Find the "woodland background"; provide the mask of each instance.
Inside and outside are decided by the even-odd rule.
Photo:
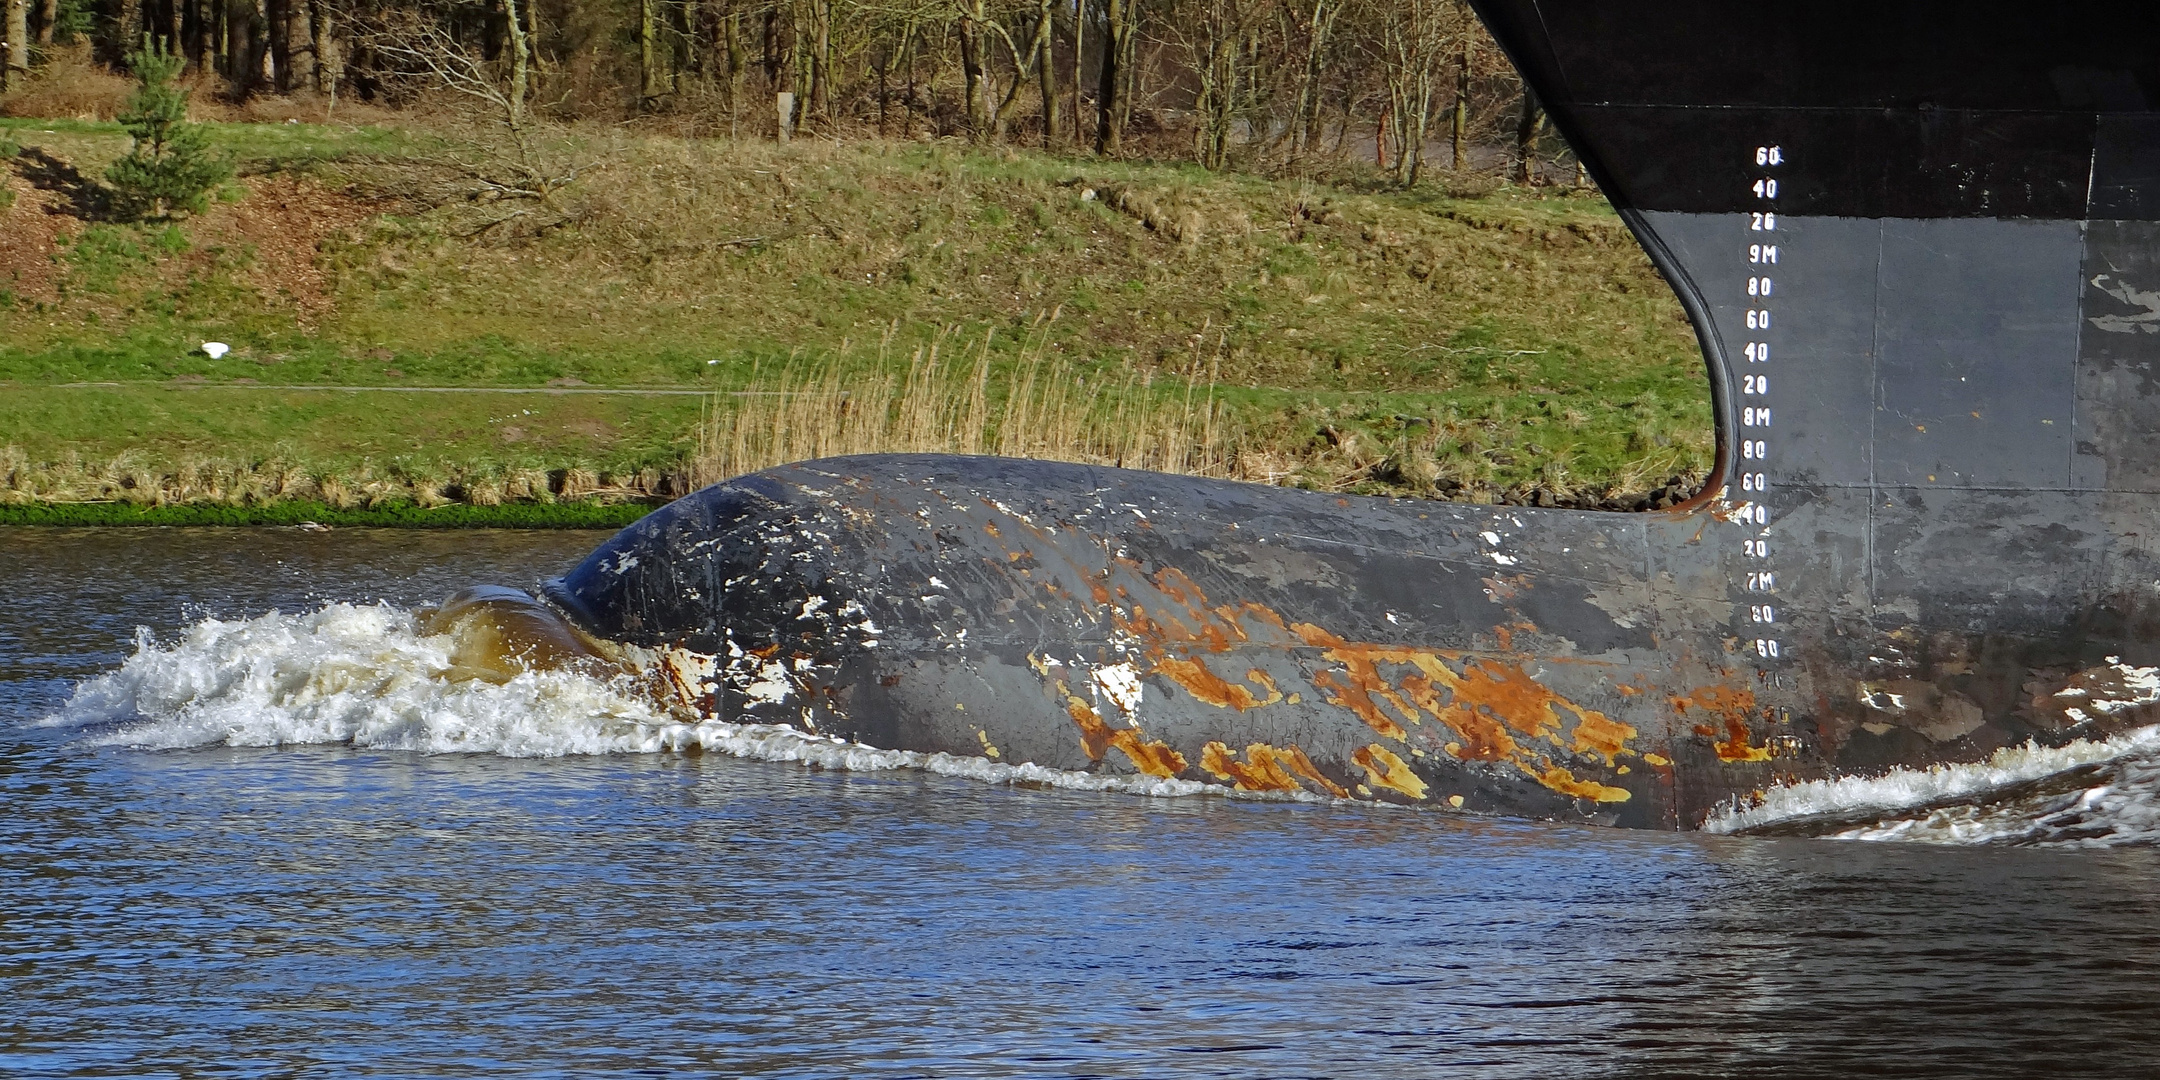
[[[1406,185],[1435,168],[1509,173],[1516,182],[1582,179],[1500,51],[1462,0],[417,0],[6,0],[6,80],[18,91],[17,116],[68,108],[66,79],[50,80],[36,101],[32,73],[53,61],[90,61],[117,72],[144,35],[167,40],[185,57],[199,96],[234,104],[272,94],[404,109],[448,88],[509,122],[643,119],[689,135],[943,138],[1191,159],[1210,169],[1302,170],[1355,161],[1369,163]]]

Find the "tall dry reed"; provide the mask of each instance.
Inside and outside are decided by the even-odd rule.
[[[821,361],[791,363],[775,377],[754,372],[751,389],[710,401],[692,474],[700,485],[789,462],[852,454],[906,452],[982,454],[1095,464],[1212,477],[1242,477],[1245,472],[1210,380],[1202,383],[1197,356],[1185,380],[1165,384],[1129,371],[1116,385],[1091,384],[1063,358],[1046,355],[1045,336],[1037,330],[1005,378],[993,380],[991,336],[964,346],[958,359],[949,335],[912,352],[904,371],[890,361],[889,335],[872,360],[843,353]]]

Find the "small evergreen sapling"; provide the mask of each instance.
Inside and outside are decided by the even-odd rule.
[[[186,122],[187,92],[173,84],[184,65],[183,58],[171,52],[162,40],[155,43],[146,34],[142,48],[131,53],[129,61],[138,78],[138,87],[119,119],[134,140],[131,151],[107,170],[106,178],[115,190],[116,208],[123,216],[136,219],[166,217],[203,210],[209,192],[232,176],[231,165],[212,153],[205,126]]]

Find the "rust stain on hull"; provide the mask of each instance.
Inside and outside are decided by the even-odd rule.
[[[1154,670],[1177,683],[1196,699],[1211,705],[1243,711],[1263,704],[1246,687],[1228,681],[1215,674],[1200,660],[1165,657],[1155,662]]]
[[[1424,801],[1428,789],[1427,785],[1402,758],[1376,742],[1360,748],[1352,753],[1352,761],[1366,772],[1371,786],[1395,791],[1413,800]]]
[[[1128,757],[1136,769],[1146,775],[1159,778],[1173,778],[1186,770],[1188,763],[1182,755],[1165,743],[1145,741],[1138,728],[1112,729],[1091,705],[1076,696],[1067,695],[1067,711],[1080,730],[1083,750],[1092,761],[1100,762],[1110,748],[1118,749]]]
[[[1713,747],[1718,758],[1725,762],[1767,762],[1772,756],[1770,746],[1752,746],[1749,725],[1757,710],[1757,699],[1751,690],[1717,685],[1697,689],[1688,695],[1669,698],[1672,705],[1683,717],[1693,710],[1705,711],[1722,724],[1724,738],[1718,739],[1718,727],[1697,724],[1694,729],[1697,734],[1714,739]]]
[[[1308,676],[1325,703],[1347,710],[1382,740],[1352,755],[1376,787],[1422,799],[1427,785],[1410,764],[1383,743],[1408,745],[1412,726],[1437,721],[1458,737],[1443,744],[1451,757],[1465,762],[1505,763],[1559,795],[1608,803],[1627,800],[1628,790],[1576,775],[1586,762],[1624,772],[1638,728],[1571,701],[1530,674],[1521,664],[1494,657],[1471,659],[1457,651],[1353,641],[1311,623],[1291,623],[1256,602],[1213,604],[1197,583],[1175,567],[1148,574],[1132,559],[1117,557],[1102,571],[1077,570],[1112,626],[1136,644],[1149,674],[1160,676],[1202,703],[1239,712],[1300,699],[1256,667],[1241,684],[1212,669],[1205,658],[1252,642],[1288,649],[1301,645],[1318,651],[1326,666]],[[1298,777],[1322,792],[1348,794],[1311,767],[1310,759],[1253,743],[1242,762],[1221,742],[1200,755],[1204,770],[1249,790],[1294,790]],[[1075,710],[1093,758],[1115,743],[1116,731],[1103,724],[1094,735]],[[1150,602],[1112,580],[1122,567],[1152,587]],[[1135,733],[1126,739],[1145,748]]]
[[[1204,748],[1201,761],[1203,768],[1220,779],[1231,781],[1238,790],[1254,791],[1295,792],[1300,790],[1299,784],[1281,764],[1272,747],[1257,742],[1247,747],[1245,761],[1239,762],[1225,743],[1211,740]]]
[[[1347,798],[1350,792],[1321,773],[1302,748],[1294,745],[1279,748],[1263,743],[1253,743],[1246,747],[1243,761],[1239,761],[1227,745],[1218,741],[1210,741],[1202,750],[1201,767],[1219,779],[1230,781],[1238,790],[1292,792],[1300,791],[1300,780],[1317,791],[1335,798]]]

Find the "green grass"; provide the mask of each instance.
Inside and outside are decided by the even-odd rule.
[[[312,294],[290,278],[293,233],[258,196],[177,226],[79,225],[55,253],[49,290],[0,279],[0,441],[33,459],[268,455],[335,468],[363,462],[418,468],[666,470],[693,450],[698,398],[304,392],[250,388],[275,385],[741,389],[832,356],[882,355],[893,365],[935,340],[952,352],[986,339],[999,380],[1030,357],[1056,357],[1087,384],[1212,382],[1253,450],[1309,463],[1299,481],[1352,490],[1394,491],[1378,462],[1407,446],[1457,462],[1491,491],[1642,491],[1710,463],[1709,394],[1700,356],[1677,303],[1608,206],[1595,195],[1438,184],[1404,192],[1368,182],[1321,185],[1158,165],[915,144],[734,144],[579,131],[546,150],[584,170],[554,206],[455,200],[430,162],[447,143],[428,133],[295,124],[216,126],[215,136],[256,178],[299,171],[361,211],[352,227],[320,230],[298,256],[321,277]],[[95,174],[126,146],[116,124],[0,119],[0,136]],[[0,243],[21,223],[21,209],[0,212]],[[195,348],[212,339],[235,347],[220,360]]]
[[[368,462],[436,472],[473,464],[504,468],[549,468],[574,463],[605,471],[628,471],[681,458],[693,448],[701,399],[694,397],[642,397],[577,394],[430,394],[356,391],[296,391],[186,384],[75,387],[0,383],[0,444],[47,447],[43,460],[70,451],[83,459],[108,459],[130,454],[148,461],[227,457],[282,457],[341,472]]]

